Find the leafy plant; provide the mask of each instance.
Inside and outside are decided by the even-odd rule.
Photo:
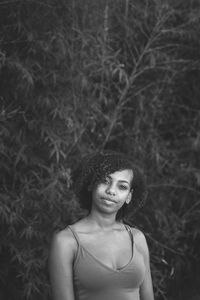
[[[149,192],[147,204],[136,216],[130,212],[129,220],[145,231],[150,248],[153,279],[156,299],[184,299],[182,294],[173,291],[175,285],[177,290],[186,279],[199,276],[199,270],[196,266],[199,262],[199,215],[200,211],[199,194],[200,190],[199,155],[200,140],[199,136],[199,26],[198,1],[133,1],[129,0],[87,1],[46,0],[41,2],[35,1],[1,1],[0,39],[0,162],[1,166],[0,205],[0,229],[1,233],[0,252],[3,259],[0,271],[1,297],[7,299],[51,299],[47,265],[49,245],[53,231],[64,227],[78,218],[82,213],[71,189],[71,173],[78,160],[85,154],[97,149],[110,148],[129,154],[143,168],[146,175]]]

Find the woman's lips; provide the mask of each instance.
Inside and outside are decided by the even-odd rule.
[[[109,203],[115,203],[117,202],[113,199],[107,198],[102,198],[103,200]]]

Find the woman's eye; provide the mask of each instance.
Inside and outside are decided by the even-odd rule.
[[[128,188],[128,187],[124,185],[120,185],[119,188],[123,190],[127,190]]]

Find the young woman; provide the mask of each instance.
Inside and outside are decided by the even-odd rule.
[[[124,224],[123,219],[127,211],[134,207],[140,206],[145,196],[144,181],[139,171],[126,156],[115,152],[107,151],[103,151],[89,156],[81,165],[76,174],[75,183],[75,190],[82,207],[88,210],[88,215],[79,221],[56,234],[53,239],[50,257],[50,273],[54,300],[154,300],[150,268],[148,247],[143,233],[137,229]]]

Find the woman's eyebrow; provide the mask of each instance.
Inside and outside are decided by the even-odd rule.
[[[126,183],[130,185],[130,182],[126,180],[121,179],[121,180],[118,181],[121,183]],[[109,175],[106,177],[112,180],[112,177]]]
[[[123,182],[129,184],[130,184],[129,181],[123,180],[119,180],[119,182]]]

